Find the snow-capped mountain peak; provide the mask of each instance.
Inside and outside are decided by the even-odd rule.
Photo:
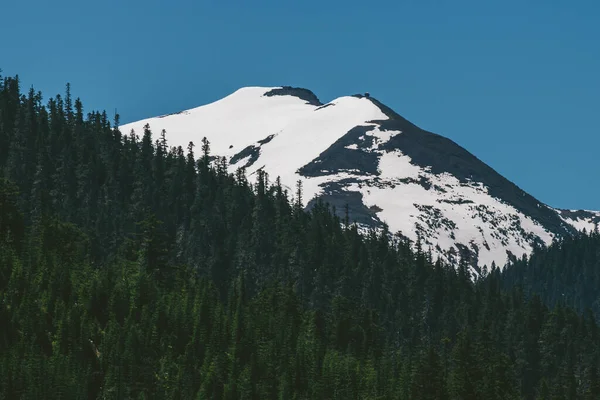
[[[212,154],[227,158],[231,172],[243,166],[249,177],[261,168],[273,178],[280,176],[282,184],[292,191],[297,181],[302,180],[305,199],[313,199],[306,205],[310,208],[319,197],[342,211],[348,205],[352,219],[363,226],[381,227],[386,222],[390,231],[415,241],[420,239],[425,249],[446,260],[469,256],[472,265],[504,265],[510,256],[520,257],[531,252],[534,246],[550,244],[555,238],[585,229],[596,229],[600,221],[600,212],[554,210],[529,195],[451,140],[419,128],[367,94],[341,97],[324,104],[310,90],[288,87],[247,87],[213,103],[178,113],[144,120],[121,126],[123,132],[134,130],[140,134],[147,123],[155,135],[166,129],[169,145],[186,147],[190,141],[198,144],[204,136],[210,141]]]

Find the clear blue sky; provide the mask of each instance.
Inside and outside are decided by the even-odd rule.
[[[62,0],[5,1],[0,7],[0,66],[6,75],[20,74],[25,86],[33,85],[48,97],[62,91],[66,82],[71,82],[74,95],[81,97],[88,109],[118,110],[124,122],[190,108],[221,98],[239,87],[253,85],[267,86],[290,85],[311,88],[324,102],[339,96],[367,91],[419,126],[451,138],[540,200],[556,207],[600,209],[600,3],[596,0],[559,0],[447,1],[443,0],[375,1],[338,0],[266,1],[204,1],[108,0],[97,2]]]

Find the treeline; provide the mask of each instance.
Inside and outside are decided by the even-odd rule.
[[[547,305],[554,306],[560,304],[570,307],[581,313],[591,312],[597,321],[600,321],[600,234],[596,231],[588,234],[584,233],[576,237],[568,237],[544,249],[539,250],[527,259],[515,261],[505,268],[502,275],[503,284],[507,288],[518,286],[528,295],[538,294]]]
[[[472,282],[467,264],[444,265],[403,241],[390,240],[385,232],[360,235],[350,221],[342,221],[320,203],[309,212],[303,210],[301,190],[290,196],[278,182],[261,173],[249,184],[243,171],[228,175],[225,160],[212,158],[208,141],[202,141],[198,158],[191,143],[187,150],[169,147],[165,132],[154,142],[148,126],[140,139],[135,133],[122,134],[103,112],[84,115],[82,104],[68,93],[43,103],[39,93],[20,94],[18,78],[2,78],[0,85],[0,191],[0,385],[0,398],[38,398],[360,399],[600,399],[597,371],[600,356],[598,327],[593,318],[561,305],[549,310],[539,298],[519,290],[503,290],[503,276],[494,268],[484,280]]]

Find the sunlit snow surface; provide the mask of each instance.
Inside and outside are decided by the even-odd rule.
[[[507,251],[519,257],[532,251],[533,238],[537,237],[545,244],[550,244],[555,237],[538,223],[511,206],[488,194],[488,189],[478,182],[462,183],[450,174],[434,174],[427,168],[422,168],[411,163],[411,159],[399,151],[382,150],[385,143],[402,132],[381,130],[375,121],[388,120],[387,116],[367,98],[341,97],[320,108],[292,95],[263,96],[274,88],[248,87],[240,90],[216,102],[176,114],[143,120],[122,126],[121,131],[127,135],[133,128],[138,135],[142,134],[144,125],[149,124],[156,139],[164,128],[167,132],[168,145],[186,147],[191,140],[198,146],[205,135],[210,142],[212,155],[225,156],[229,160],[248,146],[256,146],[259,158],[246,169],[249,178],[262,167],[273,181],[278,175],[283,185],[292,192],[297,181],[302,180],[305,200],[322,194],[324,184],[338,182],[345,190],[360,192],[367,207],[378,206],[377,217],[388,224],[391,232],[399,232],[414,241],[421,235],[426,249],[431,249],[433,256],[451,260],[458,244],[465,246],[478,254],[479,265],[504,265],[507,260]],[[348,150],[359,150],[375,154],[378,159],[378,174],[369,174],[352,169],[334,173],[323,171],[322,176],[308,178],[300,175],[298,170],[317,158],[335,142],[357,126],[370,127],[358,142],[343,147]],[[561,215],[561,219],[579,229],[593,229],[596,223],[583,219],[576,220]],[[251,155],[246,155],[230,165],[231,172],[251,162]],[[365,135],[372,139],[370,147],[361,146],[360,141],[365,139]],[[418,183],[423,177],[432,184],[427,188]]]

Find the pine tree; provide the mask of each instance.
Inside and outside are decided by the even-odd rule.
[[[415,366],[415,370],[413,374],[411,392],[411,399],[420,400],[442,400],[447,398],[441,363],[438,355],[431,346],[423,354],[419,362]]]

